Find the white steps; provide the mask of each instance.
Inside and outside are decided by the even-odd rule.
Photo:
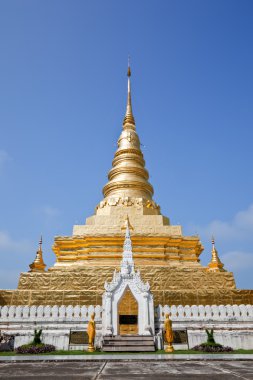
[[[151,352],[155,351],[155,347],[154,340],[153,336],[128,335],[121,336],[120,335],[116,336],[104,336],[103,339],[102,351],[107,352]]]

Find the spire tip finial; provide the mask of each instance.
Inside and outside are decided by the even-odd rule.
[[[39,242],[39,249],[41,252],[42,248],[42,234],[41,234]]]
[[[127,107],[125,117],[123,123],[123,129],[125,124],[130,124],[134,127],[130,127],[133,129],[135,128],[135,122],[134,117],[132,112],[131,97],[131,86],[130,81],[131,73],[130,62],[130,58],[128,55],[128,68],[127,72],[128,80],[128,88],[127,103]]]
[[[130,56],[128,56],[128,67],[127,76],[130,77],[131,77],[131,73],[130,62]]]

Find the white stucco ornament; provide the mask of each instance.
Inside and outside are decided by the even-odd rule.
[[[102,335],[119,335],[118,306],[122,297],[127,289],[129,289],[138,303],[138,335],[154,335],[154,310],[153,297],[150,291],[150,286],[148,282],[144,283],[141,278],[139,271],[135,271],[133,258],[131,237],[130,234],[129,226],[127,223],[123,251],[123,257],[121,263],[121,267],[118,273],[115,269],[112,281],[109,283],[105,281],[105,291],[103,295],[102,316]]]

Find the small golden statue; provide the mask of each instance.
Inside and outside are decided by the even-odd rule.
[[[165,336],[166,341],[168,344],[166,349],[165,352],[173,352],[174,350],[174,348],[172,344],[174,339],[173,334],[172,326],[172,322],[169,317],[169,313],[165,314],[165,320],[164,324]]]
[[[92,312],[90,322],[89,320],[87,328],[88,338],[88,352],[94,352],[95,350],[94,344],[95,336],[96,331],[94,317],[95,319],[95,313],[93,313]]]

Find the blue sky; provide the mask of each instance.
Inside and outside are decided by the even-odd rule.
[[[182,224],[184,234],[199,234],[205,249],[201,257],[204,265],[210,260],[211,234],[215,235],[217,248],[227,269],[234,271],[237,287],[252,288],[253,252],[253,178],[252,173],[253,69],[253,3],[249,0],[203,0],[151,1],[17,0],[1,0],[0,5],[0,135],[0,288],[16,288],[19,272],[27,270],[35,255],[40,234],[43,234],[44,260],[50,267],[55,261],[51,248],[55,235],[72,235],[72,224],[82,224],[102,198],[102,188],[106,181],[124,116],[126,99],[126,70],[128,53],[131,57],[132,75],[133,109],[146,163],[155,192],[154,199],[161,205],[162,213],[171,218],[171,224]]]

